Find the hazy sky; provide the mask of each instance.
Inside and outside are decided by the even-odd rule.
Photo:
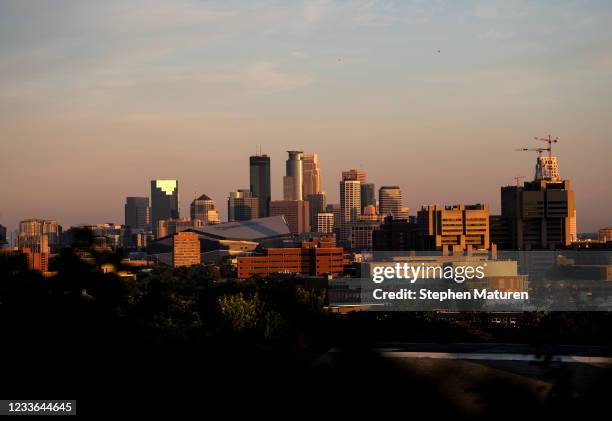
[[[313,1],[50,1],[0,0],[0,221],[12,230],[23,217],[55,218],[66,227],[78,223],[123,222],[124,196],[148,195],[151,178],[179,178],[182,215],[195,194],[208,193],[225,216],[228,191],[248,187],[248,157],[259,143],[272,159],[273,199],[280,199],[287,148],[319,153],[323,184],[331,202],[337,202],[340,171],[355,167],[364,169],[375,184],[399,184],[412,214],[425,203],[490,202],[493,213],[499,210],[499,186],[514,183],[514,175],[533,176],[536,153],[513,151],[520,147],[539,147],[532,137],[552,134],[561,137],[556,149],[562,177],[569,178],[576,193],[579,232],[612,224],[612,169],[612,3],[608,1],[353,1],[347,2]]]

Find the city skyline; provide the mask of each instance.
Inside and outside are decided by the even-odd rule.
[[[50,217],[47,215],[29,215],[26,217],[21,217],[17,222],[17,226],[19,222],[28,218],[37,218],[55,220],[65,227],[91,224],[102,223],[117,223],[121,224],[125,218],[121,215],[114,220],[99,220],[95,221],[89,220],[85,222],[67,223],[61,218],[54,217]],[[427,201],[420,203],[409,204],[411,206],[406,206],[407,203],[405,196],[402,200],[401,205],[409,207],[411,215],[416,215],[417,210],[422,206],[440,204],[445,205],[463,203],[467,203],[471,201],[462,198],[455,201]],[[196,197],[184,197],[184,193],[179,193],[179,209],[181,218],[189,217],[190,213],[191,204],[193,200],[202,195],[207,195],[205,192],[197,195]],[[272,192],[277,192],[278,196],[273,195],[271,200],[283,200],[283,184],[284,172],[276,178],[272,175]],[[330,193],[324,192],[327,196],[336,197],[336,201],[328,199],[328,203],[340,204],[340,199],[339,188],[337,191]],[[609,223],[594,227],[593,230],[580,229],[580,216],[578,216],[578,232],[594,232],[601,228],[609,225]],[[500,200],[487,200],[486,198],[479,201],[480,202],[489,204],[497,202],[497,209],[493,206],[494,213],[499,213],[500,209]],[[223,221],[227,221],[228,217],[227,208],[220,205],[219,210],[220,219]],[[231,192],[227,192],[221,199],[211,198],[214,202],[226,203],[229,198]],[[342,181],[344,172],[349,171],[347,169],[339,171],[339,176],[337,180],[335,180],[336,185]],[[534,176],[525,176],[522,180],[530,181],[534,179],[536,169],[534,164]],[[123,215],[125,200],[131,196],[126,196],[122,198],[123,202],[119,213]],[[376,186],[377,193],[380,188],[389,188],[389,186],[380,185],[376,183],[371,183]],[[244,165],[249,173],[249,158],[253,156],[247,158],[247,159]],[[7,224],[3,224],[12,232],[17,227],[13,228]],[[563,174],[563,168],[560,169],[562,179],[567,179]],[[143,197],[150,199],[151,196],[145,193]],[[502,185],[512,186],[515,184],[513,183],[507,183]],[[497,186],[497,196],[499,196],[499,188],[502,186]],[[368,173],[368,178],[367,182],[370,183],[371,181]],[[269,156],[271,163],[275,160]],[[152,184],[157,180],[154,180],[149,182]],[[285,165],[284,157],[281,159]],[[277,186],[274,184],[280,184],[280,188]],[[471,200],[475,203],[479,200]],[[111,213],[117,213],[114,209]],[[321,178],[327,180],[326,176]],[[379,199],[377,196],[377,203],[379,203]],[[360,171],[365,171],[362,167]],[[175,179],[180,183],[180,179]],[[402,192],[404,197],[406,193]],[[401,185],[400,186],[400,190],[402,190]],[[534,163],[536,160],[534,157]]]
[[[222,205],[230,191],[249,187],[248,155],[255,153],[257,144],[271,157],[272,200],[281,200],[286,151],[296,149],[318,154],[322,184],[328,203],[339,203],[340,171],[361,167],[375,186],[398,185],[411,212],[426,204],[489,203],[493,214],[499,212],[499,186],[514,184],[514,176],[534,177],[535,153],[515,152],[515,148],[540,146],[532,138],[551,134],[561,139],[554,147],[562,178],[571,180],[576,196],[578,232],[593,231],[610,224],[612,173],[609,169],[612,103],[612,46],[607,25],[612,15],[612,4],[603,1],[559,2],[552,8],[545,2],[375,2],[352,3],[319,1],[276,4],[254,2],[249,4],[181,1],[170,6],[162,2],[56,2],[49,4],[5,1],[0,4],[0,124],[4,130],[0,146],[0,176],[16,182],[0,183],[0,223],[13,231],[20,220],[32,217],[58,220],[63,226],[122,221],[125,196],[149,196],[149,179],[179,179],[181,184],[180,213],[188,215],[190,201],[204,193]],[[218,206],[223,220],[227,218],[225,206]]]

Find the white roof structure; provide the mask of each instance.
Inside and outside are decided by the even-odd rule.
[[[190,229],[190,231],[206,235],[206,236],[218,239],[227,240],[259,241],[279,237],[289,236],[291,233],[288,224],[283,216],[274,216],[242,221],[229,222],[213,225],[209,225],[195,229]]]

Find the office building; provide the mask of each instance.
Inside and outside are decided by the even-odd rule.
[[[318,157],[316,153],[304,153],[302,157],[303,175],[303,197],[306,198],[311,195],[315,195],[321,192],[320,170],[319,168]]]
[[[598,241],[605,243],[608,242],[612,242],[612,227],[605,227],[607,228],[603,228],[598,231]]]
[[[376,200],[375,185],[372,183],[361,183],[361,202],[362,214],[366,207],[371,205],[376,207]]]
[[[356,169],[349,169],[351,170],[343,171],[342,174],[342,180],[356,180],[363,184],[365,184],[367,175],[365,171],[364,170]]]
[[[220,222],[219,212],[215,209],[215,202],[208,196],[204,194],[193,200],[190,206],[190,212],[191,220],[198,220],[203,221],[204,225],[215,224],[221,223]]]
[[[360,181],[355,179],[345,179],[340,182],[340,212],[341,216],[340,223],[339,240],[341,244],[349,245],[350,229],[350,224],[359,220],[361,213],[361,194]]]
[[[561,179],[556,157],[551,156],[543,157],[539,156],[537,160],[534,181],[527,181],[521,186],[502,186],[501,191],[501,214],[491,219],[495,223],[492,229],[492,238],[497,241],[500,249],[527,250],[555,249],[569,246],[577,238],[576,227],[576,211],[574,205],[574,193],[570,186],[570,181]]]
[[[309,204],[308,202],[300,200],[285,200],[281,201],[271,201],[270,206],[270,216],[276,216],[283,215],[289,227],[292,234],[299,234],[310,231]]]
[[[60,242],[61,228],[55,220],[45,220],[32,218],[20,221],[18,234],[17,245],[20,249],[26,247],[35,252],[39,250],[41,243],[41,237],[46,237],[45,244],[48,246],[52,246],[59,245]]]
[[[179,201],[178,180],[151,180],[151,223],[156,237],[158,236],[156,231],[159,220],[176,219],[180,218],[179,211]]]
[[[334,276],[342,273],[346,263],[343,257],[343,248],[335,246],[333,242],[316,241],[302,242],[301,248],[271,248],[265,249],[265,256],[237,257],[237,278],[242,279],[247,279],[253,276],[267,276],[276,273],[291,273],[315,276],[327,274]]]
[[[173,255],[172,257],[173,267],[190,266],[200,264],[200,241],[197,233],[190,232],[180,232],[172,235],[173,243]]]
[[[334,233],[336,236],[336,238],[339,238],[340,236],[341,214],[341,209],[340,204],[328,204],[326,208],[326,213],[332,213],[334,218]]]
[[[397,186],[382,186],[379,191],[379,214],[384,217],[391,216],[396,219],[401,219],[402,213],[402,196],[400,188]]]
[[[249,158],[250,182],[250,190],[254,196],[258,198],[258,213],[259,217],[265,217],[269,216],[269,204],[271,200],[271,182],[270,161],[270,157],[266,155],[256,155]]]
[[[310,219],[309,223],[312,231],[318,231],[317,226],[317,215],[324,212],[326,207],[326,196],[324,192],[319,193],[306,195],[305,199],[309,206],[309,213]]]
[[[330,212],[322,212],[317,214],[317,222],[316,227],[313,231],[323,234],[334,234],[334,214]]]
[[[244,221],[254,219],[259,217],[259,198],[254,196],[250,190],[240,189],[230,193],[228,199],[228,222],[239,221]]]
[[[125,213],[124,225],[134,230],[138,230],[147,231],[151,230],[151,210],[149,204],[149,197],[127,197],[124,207],[124,215]]]
[[[350,229],[350,248],[354,251],[371,251],[373,248],[373,232],[381,225],[381,221],[365,220],[360,220],[351,224]]]
[[[287,151],[289,156],[286,162],[286,174],[283,179],[283,197],[285,201],[290,200],[296,200],[298,201],[303,199],[303,161],[302,159],[303,151]]]
[[[418,223],[422,231],[425,247],[430,250],[457,251],[469,249],[489,249],[490,245],[489,232],[489,209],[488,204],[476,204],[474,205],[461,205],[447,206],[431,205],[423,206],[417,215]]]

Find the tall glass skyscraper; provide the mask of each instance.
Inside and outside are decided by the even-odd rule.
[[[125,226],[137,230],[150,231],[151,227],[151,216],[149,202],[149,197],[127,197],[124,208],[125,214]]]
[[[239,189],[236,191],[230,192],[228,199],[228,222],[239,221],[244,221],[258,218],[259,200],[258,198],[254,196],[250,190],[243,189]]]
[[[151,221],[153,226],[153,230],[156,236],[157,234],[157,226],[159,221],[174,218],[179,218],[178,180],[151,180]]]
[[[259,204],[259,217],[265,217],[269,216],[269,206],[271,198],[271,187],[270,164],[270,157],[266,155],[256,155],[249,158],[250,178],[250,190],[252,194],[258,198]]]

